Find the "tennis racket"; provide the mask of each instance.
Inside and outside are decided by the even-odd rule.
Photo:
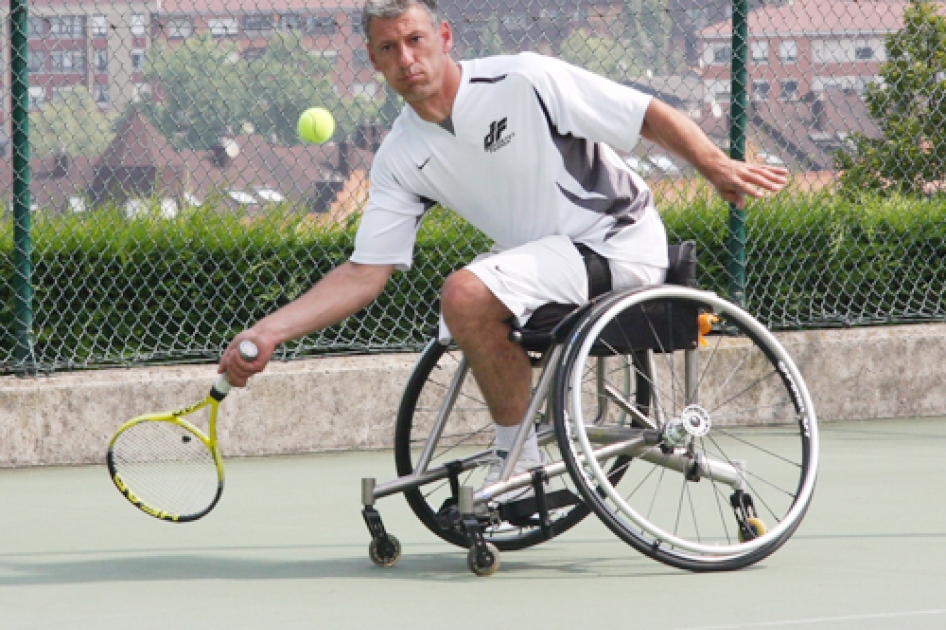
[[[176,411],[145,414],[129,420],[120,427],[109,443],[106,461],[112,481],[127,500],[145,513],[162,520],[181,523],[197,520],[211,511],[220,499],[224,485],[224,468],[217,442],[216,421],[219,404],[232,389],[226,374],[221,374],[204,400]],[[209,409],[207,435],[185,418],[205,408]],[[239,344],[238,351],[244,360],[251,361],[258,356],[258,348],[252,341],[244,340]]]

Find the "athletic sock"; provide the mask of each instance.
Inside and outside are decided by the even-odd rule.
[[[495,450],[508,452],[512,447],[520,426],[502,426],[494,423],[496,433]],[[542,461],[537,441],[534,425],[531,425],[521,454],[520,459],[526,459],[531,461],[540,462]]]

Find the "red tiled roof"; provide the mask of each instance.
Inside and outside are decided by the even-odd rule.
[[[276,13],[289,10],[311,12],[342,9],[347,10],[356,9],[360,10],[364,3],[360,0],[321,0],[314,2],[307,0],[267,0],[263,3],[258,0],[161,0],[160,7],[160,13],[185,13],[194,14],[205,13],[228,14],[259,13]]]
[[[136,110],[125,122],[117,132],[115,137],[102,156],[102,164],[114,167],[153,167],[159,165],[175,166],[179,160],[175,159],[177,155],[162,135],[158,133],[144,115]]]
[[[793,35],[816,36],[820,34],[869,33],[884,33],[898,30],[902,25],[902,15],[909,2],[825,0],[796,0],[780,6],[768,6],[750,12],[748,28],[751,37]],[[727,20],[707,27],[700,33],[704,38],[730,37],[732,33],[732,22]]]

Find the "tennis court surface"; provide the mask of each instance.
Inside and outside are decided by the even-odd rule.
[[[375,567],[367,557],[368,535],[360,514],[360,478],[390,479],[395,472],[390,451],[227,460],[227,487],[219,506],[200,522],[182,525],[159,522],[135,510],[114,489],[103,466],[0,469],[0,629],[261,628],[563,628],[592,627],[665,629],[778,628],[946,628],[946,418],[823,424],[822,464],[811,510],[796,535],[773,556],[749,569],[727,574],[691,574],[659,565],[619,541],[592,517],[562,537],[527,551],[503,553],[501,570],[490,578],[477,578],[466,570],[465,552],[435,539],[413,516],[400,496],[378,502],[388,530],[401,540],[404,555],[393,569]]]

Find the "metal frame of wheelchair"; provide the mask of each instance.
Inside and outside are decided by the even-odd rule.
[[[370,477],[362,480],[363,515],[371,536],[369,555],[378,566],[395,565],[401,554],[400,542],[386,531],[375,503],[382,498],[402,492],[421,523],[444,540],[468,549],[467,566],[476,575],[492,575],[500,566],[500,552],[524,548],[557,537],[593,511],[609,529],[639,552],[670,565],[692,571],[734,570],[760,561],[785,543],[801,523],[813,492],[818,466],[817,417],[801,374],[777,339],[747,312],[711,293],[695,288],[695,245],[690,242],[672,247],[667,285],[607,293],[582,306],[548,305],[536,312],[526,329],[513,328],[509,336],[530,352],[535,374],[532,399],[498,482],[475,489],[491,453],[492,422],[461,352],[430,340],[406,387],[397,419],[395,441],[396,479],[380,484]],[[528,472],[514,474],[514,465],[525,443],[528,426],[534,424],[539,442],[550,461]],[[494,498],[529,489],[524,498],[502,502]]]

